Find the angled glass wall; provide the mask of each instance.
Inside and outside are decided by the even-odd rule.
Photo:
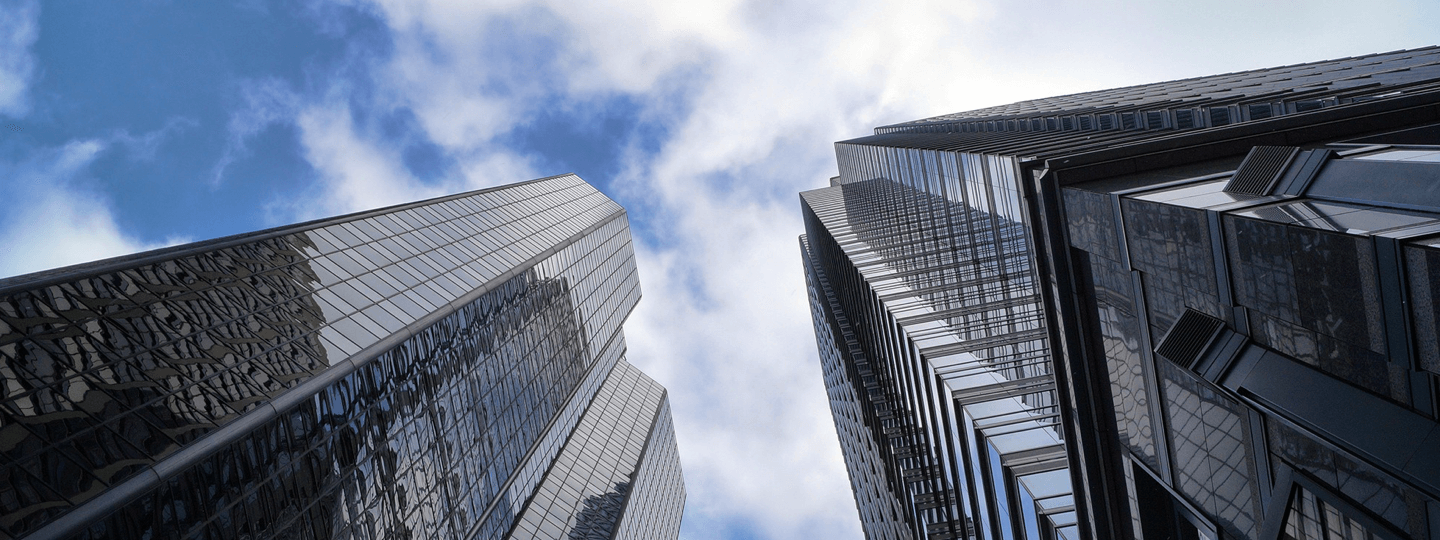
[[[867,461],[883,462],[887,488],[861,503],[862,524],[885,531],[884,508],[895,499],[913,536],[933,538],[1015,538],[1023,525],[1010,505],[1021,496],[1013,487],[1019,476],[1065,469],[1042,312],[1017,185],[1004,160],[948,152],[841,143],[836,145],[842,171],[832,187],[800,194],[808,232],[802,241],[812,290],[812,308],[824,358],[862,368],[847,381],[853,390],[830,393],[861,396],[859,408],[831,399],[839,431],[865,433],[850,437],[852,479],[859,502],[867,485],[880,485],[856,466]],[[841,368],[825,364],[827,382],[842,383]],[[1047,513],[1043,519],[1045,534],[1064,534]],[[833,350],[846,354],[826,354],[825,327],[832,327]],[[848,429],[858,408],[864,429]],[[879,456],[865,456],[870,439],[876,441]],[[1036,513],[1031,523],[1038,531],[1043,517]]]
[[[126,257],[0,281],[0,380],[5,383],[0,468],[0,529],[16,538],[213,537],[415,537],[496,538],[507,536],[616,365],[626,366],[621,324],[640,297],[625,211],[572,174]],[[604,466],[635,473],[641,458]],[[623,422],[656,423],[653,410]],[[660,508],[677,516],[682,497]]]
[[[1440,101],[1440,48],[1429,47],[1046,98],[879,127],[871,135],[836,143],[838,174],[826,188],[800,194],[806,229],[801,246],[827,391],[866,534],[886,538],[892,522],[927,538],[1319,538],[1347,530],[1362,538],[1440,538],[1440,359],[1433,290],[1438,291],[1440,135],[1433,112]],[[898,504],[899,521],[879,511]]]
[[[1402,150],[1355,143],[1304,151],[1286,167],[1304,167],[1306,156],[1315,156],[1307,184],[1283,193],[1243,193],[1231,182],[1251,171],[1243,163],[1239,169],[1179,179],[1159,173],[1122,184],[1104,181],[1067,187],[1063,192],[1070,242],[1085,262],[1108,370],[1115,425],[1131,475],[1125,487],[1133,503],[1135,537],[1164,532],[1228,538],[1433,538],[1440,535],[1440,478],[1425,464],[1440,461],[1431,441],[1437,431],[1434,373],[1428,368],[1428,351],[1435,351],[1433,275],[1430,255],[1440,224],[1440,206],[1423,209],[1424,197],[1410,197],[1411,208],[1388,207],[1383,188],[1387,183],[1416,183],[1427,174],[1440,178],[1440,169],[1428,161],[1398,177],[1381,162],[1392,156],[1430,155],[1414,145]],[[1165,344],[1191,338],[1185,319],[1208,318],[1220,329],[1184,355]],[[1348,170],[1362,174],[1361,189],[1335,190]]]

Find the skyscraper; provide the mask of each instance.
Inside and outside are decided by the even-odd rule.
[[[1440,87],[1440,49],[1426,48],[1063,96],[879,127],[874,135],[836,143],[840,175],[828,187],[800,194],[806,229],[801,245],[825,379],[863,527],[870,538],[1254,538],[1440,538],[1440,411],[1437,406],[1435,239],[1440,232]]]
[[[574,175],[563,175],[0,280],[0,382],[5,386],[0,423],[0,538],[675,538],[685,495],[665,389],[626,362],[622,323],[640,297],[626,211]]]

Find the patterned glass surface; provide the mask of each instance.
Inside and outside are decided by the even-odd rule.
[[[97,271],[93,265],[0,281],[0,456],[0,531],[20,537],[162,462],[167,457],[257,409],[274,410],[273,419],[226,443],[196,464],[160,469],[162,482],[89,527],[87,537],[325,537],[436,536],[497,538],[506,532],[609,371],[624,353],[619,326],[639,297],[627,221],[621,208],[572,174],[123,259]],[[322,386],[305,385],[300,404],[277,411],[269,402],[324,373]],[[388,338],[383,349],[365,350]]]
[[[1153,390],[1146,381],[1153,375],[1154,357],[1146,346],[1141,327],[1143,323],[1137,311],[1130,274],[1120,269],[1116,263],[1099,256],[1091,258],[1099,326],[1111,388],[1110,392],[1121,442],[1153,469],[1159,470],[1155,435],[1160,429],[1151,416]]]
[[[1368,528],[1360,521],[1301,486],[1296,486],[1290,498],[1286,512],[1284,527],[1281,533],[1281,540],[1329,540],[1333,539],[1354,540],[1381,540],[1391,538],[1388,534],[1383,536]]]
[[[1090,280],[1082,285],[1093,289],[1098,327],[1105,357],[1110,385],[1110,394],[1120,442],[1153,470],[1161,470],[1155,435],[1163,431],[1152,414],[1157,390],[1147,382],[1153,378],[1154,362],[1144,330],[1146,307],[1139,302],[1140,297],[1151,300],[1151,290],[1137,291],[1133,272],[1123,260],[1127,259],[1120,247],[1120,233],[1130,234],[1128,230],[1117,228],[1117,207],[1110,194],[1067,188],[1062,191],[1071,245],[1087,252]],[[1194,251],[1194,247],[1176,250],[1177,240],[1161,238],[1142,232],[1143,237],[1127,242],[1126,248],[1139,251],[1130,255],[1146,260],[1147,269],[1165,271],[1182,254],[1177,251]],[[1177,280],[1169,280],[1170,289],[1183,289]],[[1135,218],[1132,213],[1126,212],[1127,227]],[[1213,290],[1213,271],[1210,275]]]
[[[1168,424],[1175,488],[1220,522],[1221,527],[1235,538],[1254,538],[1262,515],[1257,480],[1257,471],[1248,408],[1219,392],[1189,372],[1162,358],[1159,363]]]
[[[510,536],[516,538],[528,538],[588,540],[609,540],[616,529],[640,470],[642,456],[655,424],[653,420],[663,412],[668,420],[669,414],[663,388],[623,360],[611,372],[533,496],[526,505]],[[667,511],[683,507],[683,491],[678,498],[665,501]],[[678,532],[678,526],[667,536],[673,538]],[[669,443],[673,448],[673,431]]]
[[[678,536],[686,498],[686,494],[668,398],[663,399],[647,443],[645,452],[632,484],[632,495],[615,529],[614,538],[618,540],[645,539],[672,539]]]
[[[1144,273],[1143,283],[1148,321],[1156,338],[1162,337],[1187,308],[1195,309],[1222,320],[1230,320],[1232,316],[1220,303],[1215,272],[1215,258],[1204,211],[1166,204],[1124,198],[1122,202],[1125,219],[1125,231],[1131,265]]]

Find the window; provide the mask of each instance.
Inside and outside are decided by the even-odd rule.
[[[1280,535],[1281,540],[1324,540],[1335,539],[1358,540],[1377,540],[1395,538],[1374,525],[1370,520],[1356,517],[1358,513],[1347,509],[1343,510],[1330,502],[1316,495],[1301,485],[1297,483],[1292,492],[1283,528]]]

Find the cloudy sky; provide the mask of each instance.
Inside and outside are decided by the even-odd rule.
[[[859,2],[845,0],[658,2],[259,0],[224,2],[48,2],[0,0],[0,277],[158,247],[565,172],[576,172],[628,208],[635,229],[644,300],[627,324],[632,361],[670,388],[689,493],[684,538],[857,538],[861,535],[827,407],[808,316],[796,238],[801,231],[796,191],[823,186],[835,170],[832,141],[868,134],[874,126],[1038,97],[1430,45],[1440,42],[1440,5],[1432,1],[1351,1],[1077,2],[1062,0]]]

